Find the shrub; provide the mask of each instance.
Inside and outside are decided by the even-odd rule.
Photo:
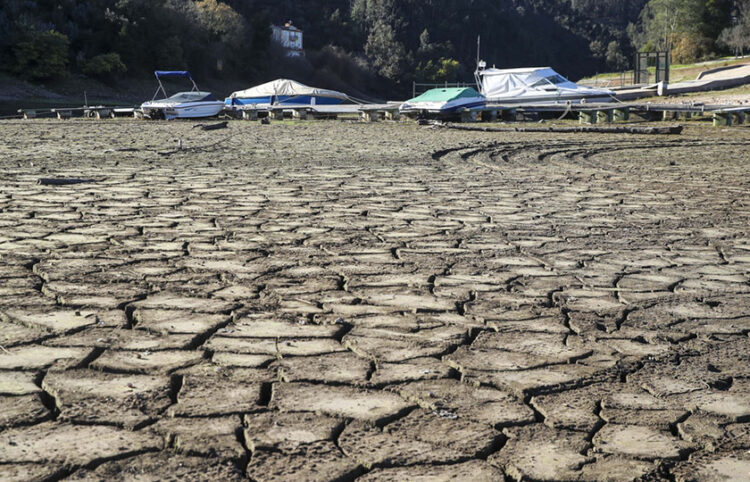
[[[51,30],[46,32],[32,31],[26,33],[23,39],[15,45],[14,50],[16,61],[15,72],[24,77],[40,80],[44,80],[67,75],[67,69],[69,50],[69,40],[67,35]]]
[[[674,43],[671,54],[673,63],[682,64],[688,64],[707,57],[711,55],[712,45],[711,40],[705,37],[694,35],[681,35]]]
[[[126,72],[127,68],[118,53],[107,53],[94,56],[90,59],[84,61],[82,65],[82,71],[87,75],[95,77],[109,77]]]
[[[432,60],[428,60],[425,64],[420,63],[417,69],[417,74],[420,80],[431,82],[451,82],[457,80],[457,75],[460,68],[460,63],[453,59],[440,58],[438,61],[434,62]]]

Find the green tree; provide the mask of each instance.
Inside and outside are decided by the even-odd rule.
[[[695,34],[700,24],[702,0],[651,0],[641,13],[641,24],[644,36],[641,44],[651,43],[657,50],[666,51],[671,51],[676,41],[680,35],[690,33]]]
[[[245,36],[246,26],[245,20],[227,4],[219,2],[216,0],[202,0],[195,3],[198,13],[198,18],[200,23],[211,35],[215,40],[231,47],[240,47]]]
[[[623,54],[623,50],[620,43],[615,39],[608,44],[606,54],[606,61],[608,66],[613,69],[618,70],[627,69],[629,64],[628,58]]]
[[[351,5],[350,13],[353,20],[360,25],[367,31],[374,27],[377,23],[386,23],[396,27],[400,26],[401,19],[396,10],[396,5],[394,0],[354,0]]]
[[[383,22],[377,22],[370,30],[365,47],[365,51],[368,56],[379,73],[384,77],[391,80],[397,80],[403,72],[406,59],[406,51],[404,47],[396,38],[396,34],[392,26]]]
[[[671,52],[674,60],[680,62],[688,62],[712,55],[716,49],[718,37],[728,24],[732,0],[651,0],[644,8],[641,15],[639,28],[632,31],[634,44],[641,50],[649,48]]]
[[[460,63],[454,59],[441,58],[437,61],[429,60],[425,63],[420,63],[417,67],[417,77],[421,80],[434,83],[449,82],[454,82],[460,80],[457,78],[460,68]]]
[[[44,80],[61,77],[67,74],[67,68],[70,42],[67,36],[53,30],[43,32],[35,31],[27,32],[24,39],[14,47],[15,61],[14,71],[21,76],[38,80]]]
[[[734,10],[732,13],[733,24],[722,31],[719,37],[719,43],[732,49],[735,55],[744,55],[746,49],[750,49],[750,0],[742,0],[737,2]]]
[[[427,28],[425,28],[420,35],[419,40],[419,52],[430,52],[433,47],[430,40],[430,35]]]

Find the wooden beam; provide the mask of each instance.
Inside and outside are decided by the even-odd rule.
[[[678,135],[682,133],[683,129],[682,125],[670,126],[642,127],[630,126],[603,126],[599,127],[595,126],[559,127],[512,127],[500,128],[490,127],[468,126],[457,124],[447,123],[449,124],[439,124],[438,127],[452,129],[471,131],[490,132],[530,132],[547,133],[551,132],[560,133],[597,133],[620,134],[671,135]]]

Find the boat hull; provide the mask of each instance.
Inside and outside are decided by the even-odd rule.
[[[491,97],[487,99],[488,104],[507,105],[550,105],[592,103],[607,103],[615,101],[613,94],[597,94],[587,95],[566,95],[546,96],[542,95],[538,96],[526,96],[522,97],[512,96],[505,96]]]
[[[224,103],[228,106],[233,106],[237,107],[253,105],[260,106],[266,106],[277,105],[281,106],[290,105],[308,105],[312,106],[319,105],[341,105],[342,99],[337,98],[314,96],[266,96],[264,97],[238,98],[227,98]]]
[[[217,115],[224,109],[225,105],[222,101],[206,101],[204,102],[193,102],[178,104],[159,104],[147,102],[142,105],[143,112],[150,117],[163,117],[166,119],[187,118],[185,119],[212,117]]]
[[[445,102],[407,102],[401,105],[400,110],[404,114],[413,113],[426,112],[436,114],[452,114],[464,109],[480,109],[486,106],[486,99],[482,98],[463,98],[455,101]]]

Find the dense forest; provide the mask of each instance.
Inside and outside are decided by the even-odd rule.
[[[675,62],[687,62],[724,54],[738,54],[750,47],[750,0],[329,0],[312,2],[308,0],[3,0],[0,4],[0,68],[13,76],[44,81],[74,74],[111,82],[130,77],[142,77],[155,69],[189,69],[197,76],[263,81],[283,75],[333,88],[354,88],[362,92],[379,93],[406,90],[413,80],[433,82],[470,80],[476,63],[477,36],[481,36],[481,55],[488,63],[505,67],[549,65],[572,78],[607,70],[627,70],[636,50],[670,50]],[[289,20],[304,31],[306,57],[290,60],[271,40],[271,25]]]

